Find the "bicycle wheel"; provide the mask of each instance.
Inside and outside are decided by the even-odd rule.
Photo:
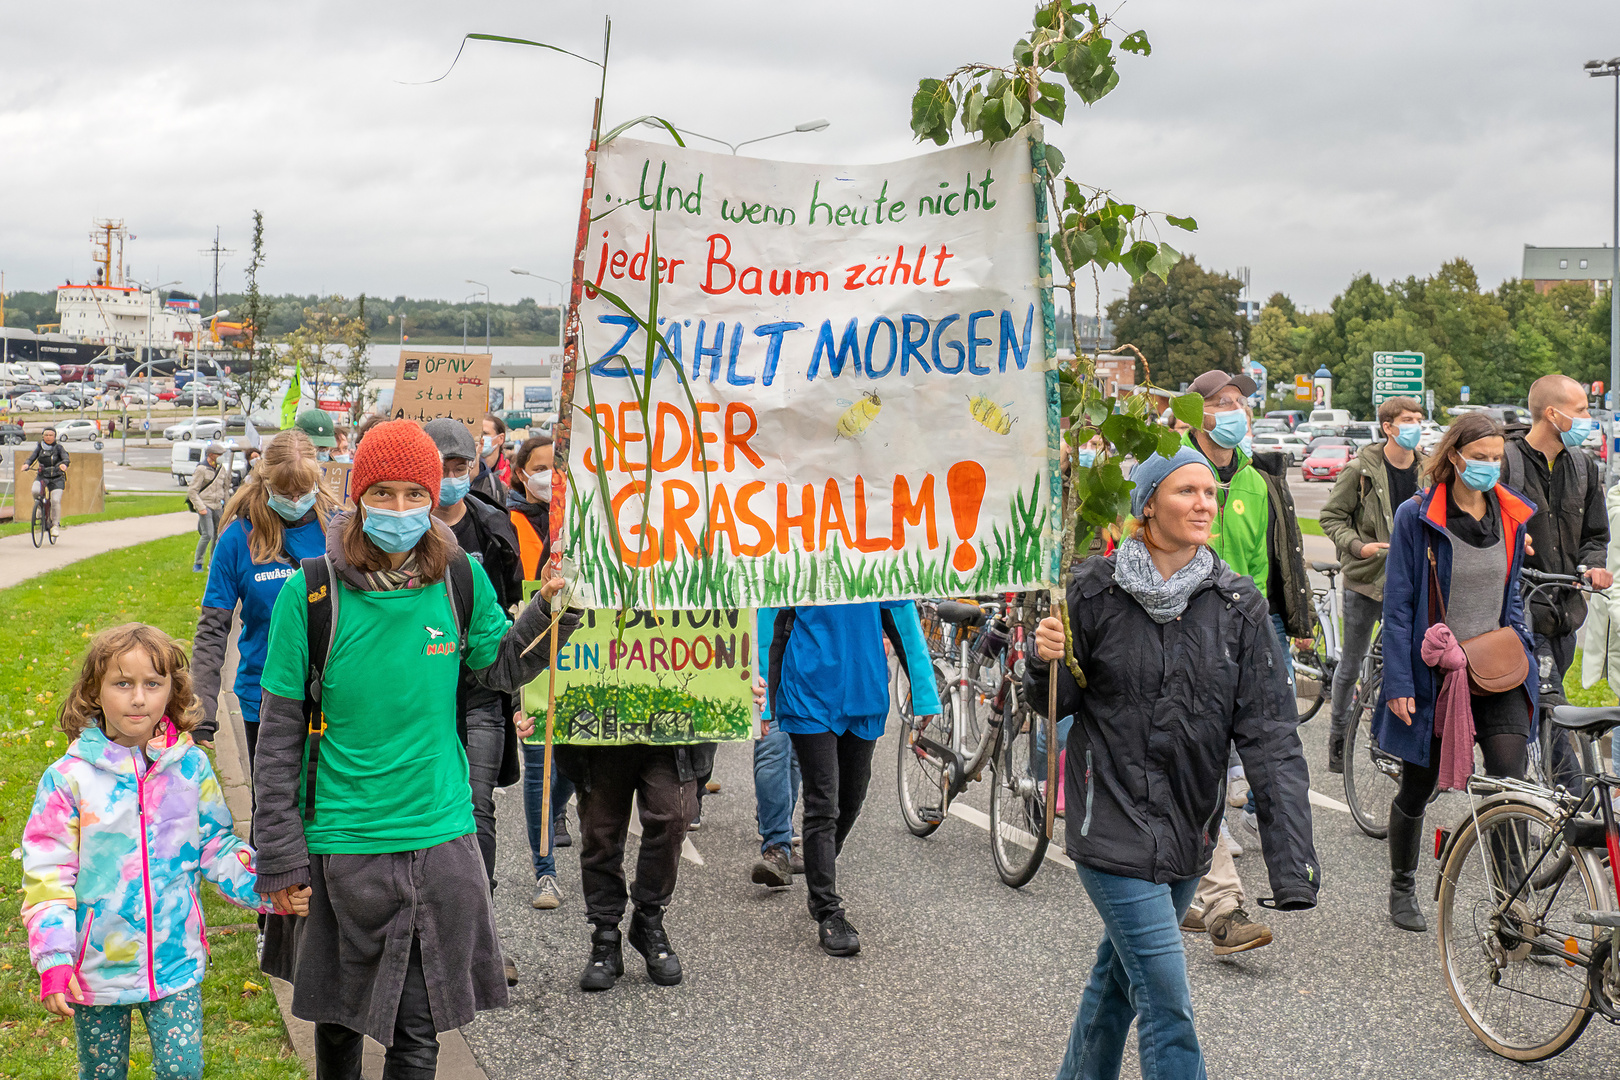
[[[1390,806],[1399,787],[1403,761],[1378,747],[1372,733],[1372,722],[1377,710],[1381,688],[1381,673],[1375,671],[1371,676],[1357,683],[1352,692],[1344,750],[1344,780],[1346,800],[1356,824],[1369,837],[1382,840],[1387,837]]]
[[[42,505],[37,499],[34,504],[31,525],[31,536],[34,547],[38,548],[42,546],[48,531],[45,527],[45,517]]]
[[[1504,1057],[1521,1062],[1545,1060],[1569,1048],[1591,1020],[1588,960],[1597,942],[1593,926],[1574,921],[1575,913],[1600,907],[1602,892],[1585,857],[1572,858],[1565,873],[1550,876],[1539,871],[1552,865],[1559,842],[1555,820],[1540,808],[1525,802],[1502,802],[1463,822],[1443,868],[1440,886],[1438,930],[1442,963],[1448,992],[1467,1026],[1486,1047]],[[1499,912],[1510,888],[1517,890],[1510,904]],[[1519,889],[1519,880],[1531,869],[1538,871]]]
[[[1049,842],[1045,829],[1045,804],[1040,785],[1045,776],[1035,776],[1036,746],[1036,726],[1044,720],[1020,704],[1014,706],[1013,695],[1009,694],[997,749],[991,758],[990,828],[992,858],[1001,881],[1016,889],[1027,884],[1039,870]]]
[[[943,711],[939,716],[918,718],[911,713],[909,689],[905,695],[906,703],[901,709],[897,769],[897,782],[900,810],[906,827],[914,836],[925,837],[933,833],[943,822],[943,791],[949,775],[950,750],[955,710],[949,699],[942,694]]]
[[[995,717],[995,698],[1005,672],[1005,649],[987,657],[981,656],[975,649],[970,653],[967,692],[967,714],[964,718],[962,737],[962,753],[969,762],[976,758],[985,739],[991,735],[994,727],[992,721]]]
[[[1303,723],[1313,718],[1330,695],[1332,674],[1331,665],[1326,652],[1326,645],[1319,618],[1313,614],[1312,623],[1311,647],[1307,649],[1298,648],[1291,640],[1288,646],[1294,664],[1295,698],[1299,722]]]

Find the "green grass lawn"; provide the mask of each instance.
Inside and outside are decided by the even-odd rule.
[[[1298,517],[1298,521],[1302,534],[1308,535],[1325,536],[1325,535],[1317,519],[1302,517]]]
[[[166,495],[108,495],[104,500],[104,510],[99,513],[64,517],[63,523],[65,527],[95,522],[176,512],[187,509],[186,497],[182,494]],[[0,537],[29,532],[32,503],[25,498],[20,511],[25,516],[20,520],[0,524]]]
[[[55,727],[55,712],[78,670],[89,638],[95,631],[132,620],[155,624],[189,645],[195,629],[202,579],[190,571],[193,537],[181,536],[110,552],[0,591],[0,758],[0,823],[6,852],[16,848],[43,768],[65,751],[66,739]],[[292,1053],[267,978],[258,972],[253,928],[211,931],[212,965],[204,984],[204,1049],[208,1077],[259,1080],[303,1078],[303,1067]],[[0,928],[0,1077],[68,1077],[77,1074],[73,1024],[47,1014],[37,999],[39,982],[28,958],[26,933],[20,918],[21,864],[15,859],[0,860],[0,891],[10,898]],[[223,901],[211,886],[203,889],[205,918],[211,926],[228,927],[253,923],[253,914]],[[132,1040],[133,1078],[152,1077],[145,1035],[139,1029]]]
[[[1601,707],[1612,706],[1620,702],[1605,680],[1600,680],[1590,688],[1583,688],[1581,682],[1582,652],[1577,650],[1574,661],[1564,680],[1565,695],[1570,705],[1581,707]]]

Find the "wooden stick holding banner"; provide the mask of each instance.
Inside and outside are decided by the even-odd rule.
[[[549,526],[550,569],[553,574],[561,573],[561,545],[568,493],[567,481],[573,406],[580,335],[579,311],[585,274],[584,257],[588,235],[611,34],[611,19],[605,19],[599,95],[595,99],[570,286],[570,298],[564,335],[563,366],[557,420],[553,430],[554,457]],[[542,805],[541,850],[550,851],[551,789],[560,612],[554,611],[549,632],[549,666],[543,761]]]

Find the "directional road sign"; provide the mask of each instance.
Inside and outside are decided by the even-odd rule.
[[[1374,352],[1373,357],[1372,388],[1372,403],[1375,408],[1389,397],[1409,396],[1421,399],[1425,398],[1424,353]]]

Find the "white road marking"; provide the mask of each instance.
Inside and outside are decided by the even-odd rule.
[[[1319,806],[1347,814],[1351,812],[1350,808],[1344,803],[1322,794],[1314,790],[1309,790],[1309,802],[1315,806]]]
[[[988,832],[991,831],[989,815],[957,801],[950,806],[949,813]],[[1068,869],[1074,869],[1074,864],[1066,855],[1049,845],[1045,854],[1046,859]],[[1024,834],[1015,838],[1020,845],[1032,849],[1034,838]]]

